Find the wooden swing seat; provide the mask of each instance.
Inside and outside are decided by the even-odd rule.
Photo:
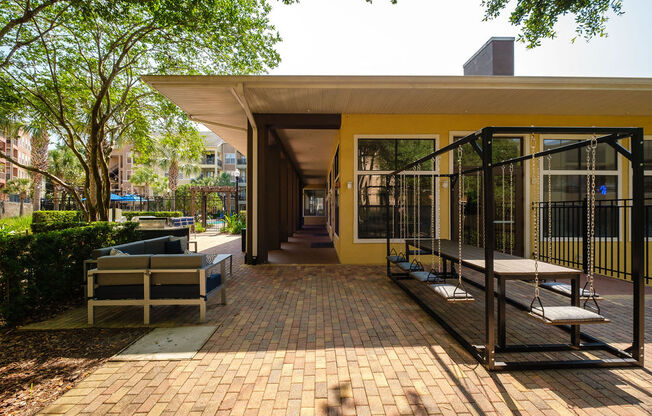
[[[443,282],[444,280],[433,273],[424,271],[413,271],[409,273],[410,276],[415,279],[424,282]]]
[[[528,315],[548,325],[571,325],[590,324],[609,323],[610,320],[595,312],[576,306],[549,306],[544,308],[538,307],[533,307]]]
[[[570,284],[561,282],[542,282],[539,286],[547,289],[558,294],[568,297],[572,297],[572,287]],[[580,298],[590,298],[590,291],[582,288],[579,288],[579,294]],[[601,299],[600,295],[596,293],[595,296],[596,299]]]
[[[472,295],[461,288],[455,285],[449,284],[432,284],[428,286],[438,295],[443,298],[448,302],[471,302],[475,300]]]

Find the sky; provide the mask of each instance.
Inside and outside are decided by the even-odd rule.
[[[517,36],[519,30],[508,22],[509,9],[515,4],[514,0],[499,19],[483,23],[483,10],[480,0],[399,0],[395,6],[388,0],[374,0],[373,5],[361,0],[301,0],[300,4],[286,5],[274,0],[270,18],[284,40],[276,47],[282,58],[281,64],[269,72],[274,75],[463,75],[462,65],[492,36]],[[652,77],[652,0],[623,0],[624,15],[611,17],[607,25],[608,38],[595,38],[588,42],[580,38],[571,43],[575,35],[573,18],[566,16],[557,23],[557,39],[544,39],[540,47],[529,49],[517,41],[515,49],[515,76],[595,76],[618,77]]]

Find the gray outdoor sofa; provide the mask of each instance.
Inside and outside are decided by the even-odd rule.
[[[210,272],[218,265],[208,261],[207,255],[195,253],[185,254],[165,254],[171,252],[186,251],[188,238],[167,236],[163,237],[94,250],[92,263],[97,265],[87,272],[88,320],[89,324],[94,324],[94,308],[98,306],[110,306],[131,305],[142,306],[144,311],[144,323],[149,324],[151,307],[159,305],[198,305],[200,310],[200,321],[205,322],[206,303],[209,297],[221,292],[222,304],[226,304],[226,293],[222,274]],[[120,250],[124,255],[109,255],[112,249]]]

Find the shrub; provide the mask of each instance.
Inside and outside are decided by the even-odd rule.
[[[78,227],[85,224],[83,215],[81,211],[35,211],[32,215],[32,221],[31,228],[34,233],[44,232],[69,228],[74,227]]]
[[[83,269],[83,261],[91,257],[92,249],[139,240],[141,235],[136,229],[137,224],[128,223],[121,224],[98,222],[86,226],[33,234],[15,234],[0,237],[0,325],[13,326],[29,320],[39,318],[82,299]]]
[[[206,231],[202,224],[196,223],[194,226],[196,234],[197,233],[202,233]]]
[[[246,216],[242,216],[241,214],[232,214],[231,216],[225,214],[224,219],[226,223],[226,230],[232,234],[240,234],[242,229],[246,228]]]
[[[184,212],[178,211],[123,211],[122,215],[123,215],[129,220],[136,216],[152,216],[164,218],[171,217],[182,217]]]

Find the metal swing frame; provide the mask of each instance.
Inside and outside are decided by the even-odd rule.
[[[390,226],[390,193],[392,179],[396,179],[405,171],[469,143],[482,161],[482,166],[461,171],[462,175],[478,172],[482,174],[485,243],[484,252],[484,285],[465,278],[466,282],[484,291],[485,310],[484,323],[484,345],[474,345],[461,333],[457,331],[431,307],[412,292],[402,279],[390,271],[389,261],[387,265],[387,275],[436,320],[474,357],[489,370],[515,370],[573,368],[644,367],[645,330],[644,265],[645,222],[644,191],[644,130],[638,127],[485,127],[400,168],[385,177],[386,241],[388,255],[393,231]],[[494,135],[516,135],[543,134],[597,135],[597,144],[606,143],[631,162],[632,175],[631,249],[630,253],[632,284],[632,319],[633,333],[631,347],[621,350],[580,331],[580,325],[556,326],[570,334],[571,342],[567,344],[545,344],[507,345],[505,338],[505,303],[527,312],[529,306],[505,296],[505,281],[498,278],[498,303],[495,298],[494,253],[496,247],[496,237],[493,225],[495,217],[494,168],[585,147],[591,144],[591,139],[578,141],[552,149],[525,155],[494,163],[492,157],[492,146]],[[601,350],[610,353],[614,358],[604,359],[533,361],[496,361],[495,353],[525,352],[584,351]],[[450,194],[460,173],[443,174],[436,173],[431,177],[446,177],[451,179]],[[623,147],[618,141],[630,137],[630,151]],[[572,296],[572,304],[579,303],[579,296]],[[397,200],[398,187],[394,187],[394,200]],[[578,287],[572,289],[579,294]],[[409,249],[405,256],[409,259]]]

